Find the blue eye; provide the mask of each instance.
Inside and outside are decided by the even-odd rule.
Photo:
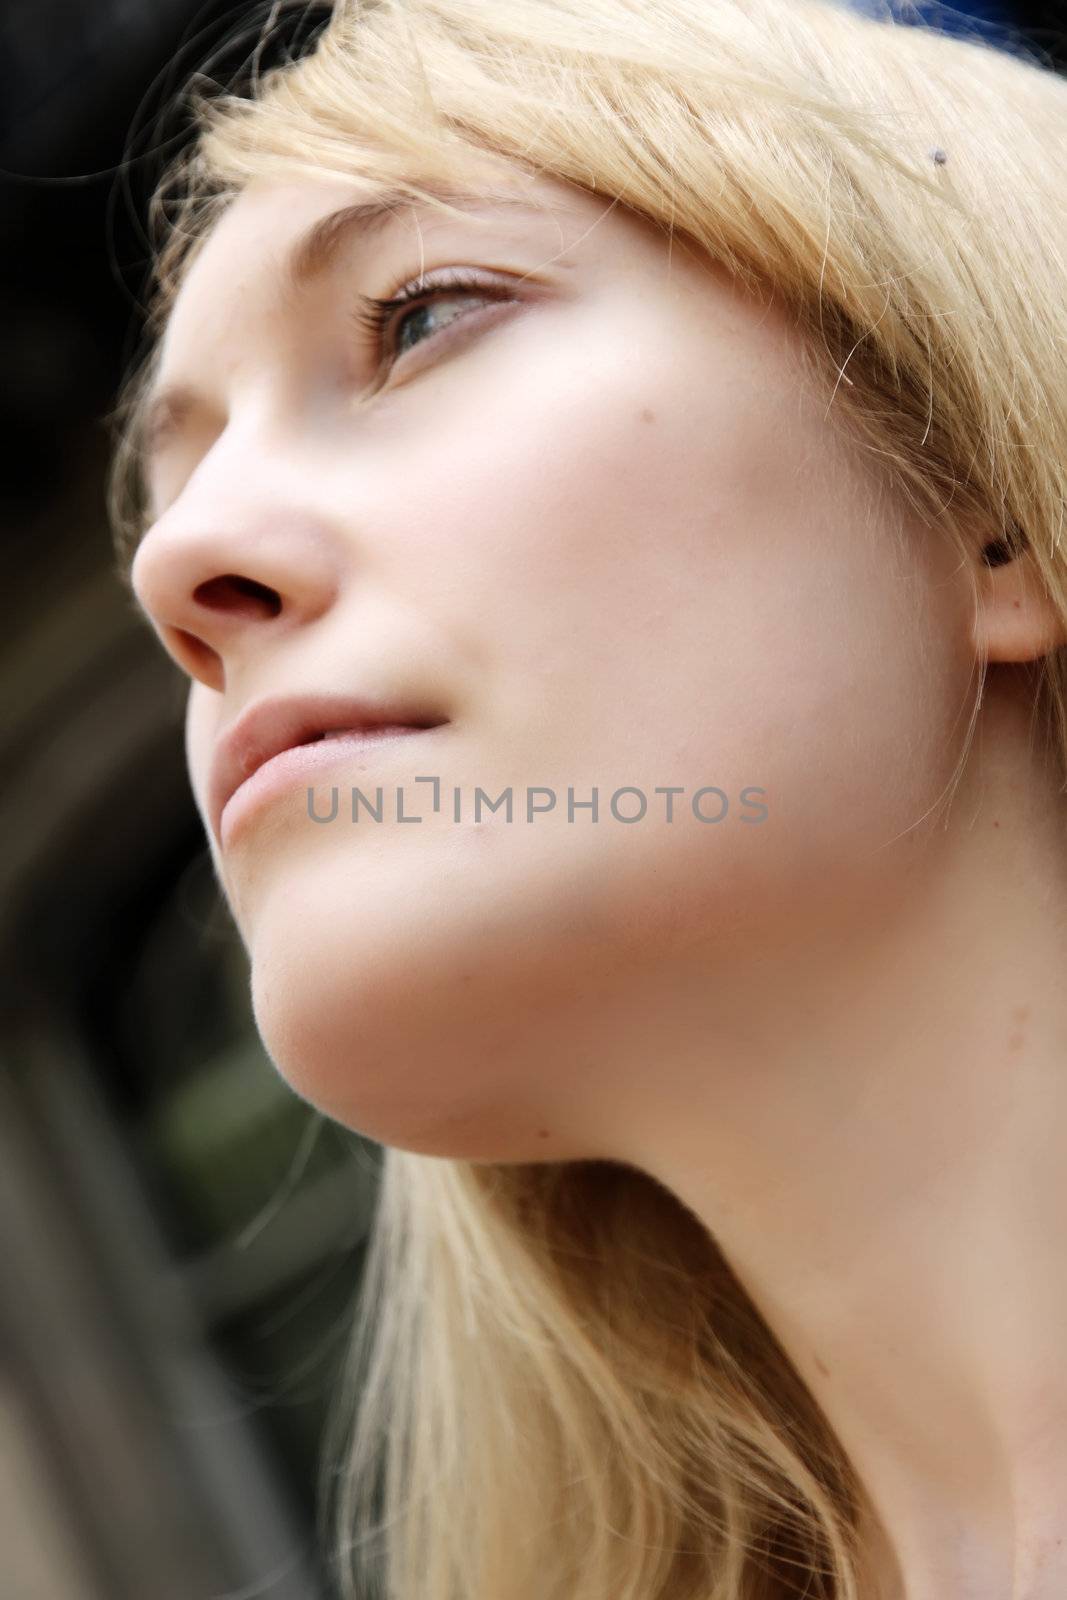
[[[376,354],[382,359],[396,359],[417,344],[426,341],[416,336],[429,325],[430,336],[434,333],[433,314],[442,302],[474,298],[486,301],[505,301],[512,298],[503,287],[489,283],[459,271],[454,271],[445,277],[433,280],[421,276],[389,298],[381,299],[359,295],[357,310],[353,313],[356,323],[371,333]],[[452,315],[446,319],[445,325],[457,319]]]

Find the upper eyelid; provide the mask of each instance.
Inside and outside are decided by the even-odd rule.
[[[373,297],[360,294],[355,307],[349,309],[348,316],[363,331],[385,328],[401,318],[408,311],[417,308],[423,300],[447,299],[451,294],[461,300],[476,300],[480,294],[491,303],[505,304],[519,299],[505,277],[484,275],[485,269],[451,267],[432,269],[401,279],[387,296]]]
[[[517,291],[524,285],[534,285],[528,299],[542,300],[550,296],[551,286],[538,276],[538,269],[529,268],[521,272],[487,263],[456,260],[433,267],[421,267],[416,271],[401,275],[385,295],[375,297],[359,292],[354,306],[349,306],[347,316],[358,323],[365,331],[372,307],[404,296],[404,304],[385,313],[386,320],[400,316],[412,306],[423,296],[435,297],[453,292],[460,298],[475,298],[479,289],[484,289],[487,299],[503,303],[524,299]]]

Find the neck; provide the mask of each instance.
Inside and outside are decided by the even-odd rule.
[[[842,933],[829,933],[762,962],[759,985],[735,987],[721,1037],[738,1042],[730,1070],[695,1076],[702,1114],[687,1091],[684,1119],[648,1130],[640,1160],[705,1222],[826,1414],[870,1499],[871,1594],[891,1600],[1059,1600],[1067,1591],[1067,1272],[1067,843],[1062,796],[1031,744],[1028,712],[1013,675],[992,670],[973,763],[951,806],[950,821],[920,840],[900,902]]]

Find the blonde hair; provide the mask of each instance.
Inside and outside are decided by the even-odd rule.
[[[342,0],[309,55],[253,80],[250,94],[193,95],[199,137],[165,176],[153,200],[157,285],[148,327],[159,334],[188,268],[221,212],[251,179],[344,178],[357,199],[492,187],[504,162],[564,179],[633,209],[727,268],[741,287],[788,306],[838,421],[904,506],[968,550],[975,531],[1031,558],[1064,617],[1067,611],[1062,531],[1067,493],[1067,217],[1057,176],[1067,85],[1035,59],[898,20],[800,0]],[[740,1600],[796,1594],[859,1600],[864,1576],[857,1534],[864,1496],[824,1416],[703,1225],[652,1177],[618,1163],[483,1165],[388,1149],[341,1402],[324,1444],[320,1536],[331,1538],[343,1593],[406,1600]],[[139,430],[156,351],[125,384],[108,503],[125,551],[144,521]],[[1055,651],[1034,664],[1035,706],[1047,714],[1050,747],[1067,771],[1067,652]]]

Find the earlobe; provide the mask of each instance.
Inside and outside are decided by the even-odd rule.
[[[997,540],[985,546],[981,554],[977,578],[977,608],[974,624],[976,652],[990,662],[1022,662],[1035,660],[1067,644],[1067,620],[1045,588],[1041,576],[1028,549],[1015,554],[1005,540]]]

